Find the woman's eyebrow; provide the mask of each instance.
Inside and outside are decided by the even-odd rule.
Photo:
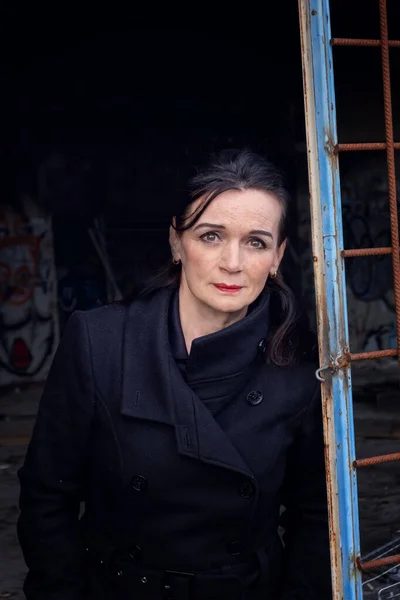
[[[226,227],[222,225],[218,224],[208,223],[202,223],[194,227],[193,231],[195,231],[201,228],[209,228],[222,230],[226,229]],[[262,235],[268,237],[270,237],[273,241],[273,235],[271,232],[264,230],[260,230],[256,229],[258,230],[251,230],[248,235]]]
[[[250,234],[255,235],[263,235],[271,238],[272,239],[273,239],[273,235],[271,232],[264,230],[252,230],[251,232],[250,230]]]
[[[201,223],[194,228],[194,231],[201,228],[207,228],[220,229],[224,229],[226,228],[222,225],[215,224],[209,223]]]

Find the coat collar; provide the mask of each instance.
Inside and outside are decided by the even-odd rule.
[[[174,289],[166,288],[155,293],[149,298],[138,299],[128,308],[124,328],[123,368],[122,375],[122,401],[121,412],[125,416],[175,425],[178,452],[183,455],[240,472],[249,476],[253,474],[205,405],[185,382],[171,353],[168,331],[168,314]],[[234,328],[234,346],[229,342],[229,350],[237,355],[240,363],[249,352],[253,358],[257,353],[257,347],[248,351],[245,331],[233,326],[227,329]],[[203,353],[209,336],[205,336],[195,351]],[[221,345],[217,353],[207,360],[220,359]],[[227,338],[223,334],[221,338],[222,348]],[[253,313],[258,313],[260,306]]]
[[[178,289],[172,296],[169,318],[169,335],[172,355],[179,364],[184,365],[184,378],[193,391],[203,400],[215,400],[222,398],[228,400],[237,395],[247,381],[252,367],[257,356],[263,350],[268,331],[269,295],[267,291],[254,303],[245,319],[215,333],[197,338],[193,341],[190,354],[188,355],[181,326],[179,311],[179,294]]]

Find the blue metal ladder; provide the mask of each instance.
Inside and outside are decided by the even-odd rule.
[[[362,571],[373,567],[400,563],[400,555],[386,557],[376,561],[362,562],[360,558],[360,543],[356,468],[400,459],[400,453],[356,461],[350,365],[352,361],[395,356],[399,358],[400,338],[400,263],[394,158],[394,150],[400,148],[399,142],[394,144],[390,86],[389,47],[400,46],[400,41],[388,41],[386,0],[379,0],[381,35],[380,40],[331,39],[329,0],[299,0],[299,4],[307,142],[314,264],[320,368],[316,376],[321,380],[326,454],[327,487],[328,491],[333,595],[333,600],[362,600]],[[377,46],[381,49],[384,90],[386,142],[377,144],[339,144],[337,138],[335,97],[332,50],[333,45],[352,46]],[[362,150],[386,150],[387,156],[392,246],[387,248],[344,250],[339,169],[339,151],[358,151]],[[349,347],[345,271],[345,258],[352,256],[373,256],[391,253],[393,262],[397,331],[397,349],[352,355]]]

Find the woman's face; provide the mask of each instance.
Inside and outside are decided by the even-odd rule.
[[[177,233],[172,227],[170,240],[173,258],[181,260],[182,266],[181,284],[187,297],[194,302],[218,312],[227,313],[239,313],[245,310],[261,293],[270,274],[278,270],[285,248],[285,242],[278,246],[279,229],[282,213],[281,208],[275,197],[265,192],[250,189],[227,191],[216,197],[207,208],[193,227],[182,233]],[[191,205],[190,213],[202,203],[203,199],[199,199]]]

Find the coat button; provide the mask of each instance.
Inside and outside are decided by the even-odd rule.
[[[241,554],[243,552],[243,548],[242,544],[239,541],[235,540],[228,543],[228,553],[233,556],[237,556]]]
[[[247,397],[247,401],[251,406],[255,406],[259,404],[263,401],[263,394],[259,391],[255,390],[248,393]]]
[[[253,497],[255,493],[255,487],[253,483],[249,481],[244,481],[239,487],[239,494],[242,498],[247,499],[249,499]]]
[[[131,484],[134,490],[138,492],[142,492],[146,490],[148,485],[148,481],[147,481],[146,477],[145,477],[141,475],[136,475],[132,480]]]
[[[258,351],[262,354],[264,354],[266,352],[267,346],[265,339],[261,339],[258,345]]]

